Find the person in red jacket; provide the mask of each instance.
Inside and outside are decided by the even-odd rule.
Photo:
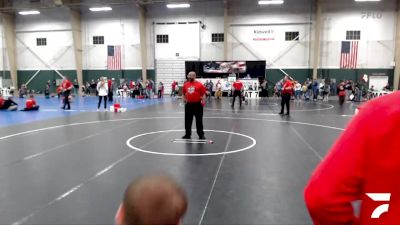
[[[171,97],[174,96],[175,97],[176,96],[176,92],[177,82],[174,80],[171,85]]]
[[[186,132],[182,139],[191,139],[191,134],[193,118],[194,116],[196,119],[196,124],[197,132],[199,139],[203,140],[205,139],[203,127],[203,109],[205,102],[206,89],[202,83],[196,81],[196,73],[191,71],[188,75],[188,81],[184,83],[183,90],[183,100],[185,104],[185,130]]]
[[[283,79],[282,94],[281,98],[282,96],[281,106],[281,110],[279,114],[284,114],[284,108],[286,104],[286,106],[287,111],[286,115],[290,115],[290,103],[291,97],[294,91],[293,85],[292,83],[287,76]]]
[[[21,111],[35,111],[39,110],[39,104],[38,106],[34,98],[34,95],[31,94],[29,98],[26,100],[26,104],[25,108]]]
[[[61,85],[63,91],[64,99],[64,104],[62,108],[64,111],[68,105],[68,108],[66,109],[70,110],[71,109],[69,95],[70,97],[71,91],[73,87],[72,83],[70,82],[66,76],[65,76]]]
[[[231,106],[234,107],[234,105],[236,97],[239,97],[239,103],[241,108],[242,104],[242,95],[243,83],[241,81],[237,80],[232,84],[233,97],[232,104]]]
[[[339,103],[340,107],[341,106],[343,105],[346,97],[346,92],[344,83],[343,82],[339,85],[338,89]]]
[[[140,178],[129,185],[125,192],[122,204],[120,205],[115,217],[115,224],[118,225],[169,225],[180,225],[183,217],[187,210],[188,204],[187,196],[184,191],[173,179],[166,176],[149,176],[147,177]]]
[[[400,91],[392,94],[373,100],[363,106],[351,122],[313,174],[305,190],[305,200],[314,224],[319,225],[327,224],[331,225],[352,224],[400,224],[400,150],[399,144],[400,136],[400,104]],[[360,215],[355,215],[351,202],[361,200]]]

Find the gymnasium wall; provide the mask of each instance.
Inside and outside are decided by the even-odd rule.
[[[284,5],[268,6],[259,6],[256,1],[234,1],[229,5],[228,60],[267,60],[266,76],[268,80],[275,81],[283,76],[282,69],[297,79],[302,80],[312,76],[313,50],[312,41],[314,37],[314,7],[311,0],[286,0]],[[385,73],[393,79],[393,70],[396,14],[395,9],[395,0],[387,0],[377,3],[357,3],[345,0],[326,1],[323,11],[322,35],[319,76],[341,79],[352,79],[363,73]],[[215,43],[211,42],[211,33],[223,33],[224,27],[223,15],[225,7],[222,2],[191,3],[190,9],[167,9],[164,4],[147,5],[147,33],[148,73],[155,75],[154,60],[223,60],[223,42]],[[135,5],[129,6],[113,6],[113,11],[94,13],[82,8],[82,25],[84,80],[90,80],[102,75],[118,78],[122,77],[134,79],[140,75],[141,64],[138,11]],[[64,7],[54,9],[42,9],[40,15],[16,17],[18,68],[19,84],[23,83],[31,75],[40,70],[39,74],[31,84],[33,89],[42,81],[55,76],[52,70],[57,68],[61,73],[75,70],[75,66],[69,11]],[[346,30],[361,30],[361,37],[357,70],[343,70],[339,68],[341,41],[345,40]],[[123,71],[106,71],[107,54],[107,45],[123,45],[122,59]],[[169,34],[170,44],[155,44],[156,34]],[[6,52],[3,47],[0,56],[0,69],[8,71]],[[300,32],[299,41],[285,41],[286,31]],[[93,45],[93,39],[94,35],[105,36],[105,45]],[[47,37],[47,46],[36,46],[36,38]],[[197,22],[192,24],[182,23]]]

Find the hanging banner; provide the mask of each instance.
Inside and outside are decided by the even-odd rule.
[[[253,34],[253,40],[256,41],[271,41],[275,40],[275,31],[273,29],[261,28],[259,29],[254,29]]]

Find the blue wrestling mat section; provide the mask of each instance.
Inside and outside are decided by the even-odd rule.
[[[97,112],[98,98],[93,96],[85,97],[76,97],[71,104],[71,110],[67,111],[62,110],[62,100],[56,97],[54,98],[46,99],[42,96],[38,96],[34,98],[40,106],[40,110],[35,112],[28,112],[16,111],[12,112],[6,111],[0,111],[0,127],[26,123],[68,116],[88,112]],[[163,99],[145,99],[117,98],[118,102],[121,103],[121,106],[130,110],[135,110],[158,104],[173,101],[169,98]],[[26,98],[22,98],[14,97],[13,99],[18,105],[19,110],[24,109]],[[100,108],[100,112],[103,112],[103,102]],[[107,104],[107,108],[113,104],[109,102]]]

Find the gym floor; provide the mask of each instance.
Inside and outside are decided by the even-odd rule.
[[[184,143],[177,141],[184,133],[184,110],[180,100],[167,98],[160,100],[123,100],[122,104],[130,109],[125,113],[96,112],[97,99],[93,97],[75,100],[72,106],[73,111],[63,112],[57,99],[45,99],[37,97],[42,109],[38,112],[0,112],[0,224],[113,224],[114,216],[127,185],[135,178],[148,174],[167,173],[176,179],[186,191],[189,198],[189,207],[183,224],[311,224],[303,199],[303,190],[312,172],[351,118],[357,105],[350,102],[339,108],[336,100],[326,103],[292,102],[291,117],[277,115],[280,109],[279,99],[253,100],[240,108],[237,104],[233,110],[229,104],[229,99],[213,100],[207,103],[204,115],[206,137],[215,143]],[[198,138],[194,130],[192,138]]]

